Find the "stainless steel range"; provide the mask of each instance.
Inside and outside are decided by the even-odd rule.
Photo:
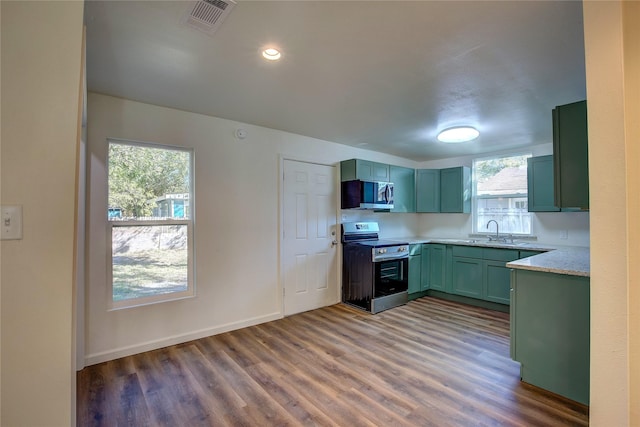
[[[342,224],[343,264],[342,301],[350,305],[375,313],[407,303],[408,299],[408,270],[409,246],[408,242],[385,240],[379,239],[379,227],[377,222],[353,222]]]

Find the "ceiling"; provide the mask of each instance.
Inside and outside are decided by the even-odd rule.
[[[212,36],[186,25],[183,19],[193,1],[86,1],[85,11],[87,28],[87,87],[92,91],[271,128],[404,157],[419,161],[484,153],[552,142],[551,111],[554,106],[586,98],[582,8],[581,1],[240,1]],[[456,125],[474,125],[482,134],[474,142],[446,145],[436,140],[437,131]],[[269,63],[259,55],[265,46],[277,46],[282,52],[281,60]]]

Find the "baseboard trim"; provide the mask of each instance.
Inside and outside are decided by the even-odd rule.
[[[84,359],[84,366],[89,366],[108,361],[132,355],[194,340],[247,327],[256,325],[283,318],[282,313],[279,312],[243,320],[222,325],[190,332],[184,334],[176,335],[129,346],[122,347],[102,352],[86,355]]]

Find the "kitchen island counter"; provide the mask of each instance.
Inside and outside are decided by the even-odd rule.
[[[533,256],[521,259],[507,263],[506,266],[510,268],[537,271],[576,276],[590,277],[590,249],[583,247],[559,247],[559,248]]]

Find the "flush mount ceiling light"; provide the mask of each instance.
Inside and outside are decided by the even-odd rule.
[[[264,50],[263,49],[262,56],[266,59],[271,61],[275,61],[281,58],[281,54],[280,51],[274,48],[268,48]]]
[[[467,126],[460,126],[446,129],[442,131],[438,134],[437,139],[442,142],[449,143],[456,143],[467,142],[476,139],[479,135],[479,131],[473,127]]]

